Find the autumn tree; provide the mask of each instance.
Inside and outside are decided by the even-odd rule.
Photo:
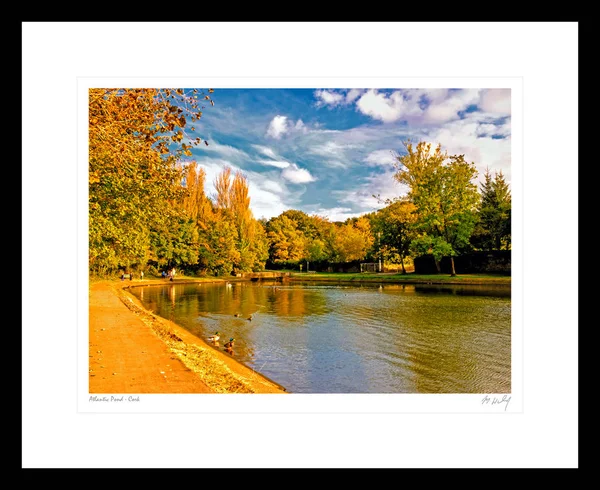
[[[196,124],[202,115],[200,98],[211,101],[211,97],[197,90],[187,91],[180,89],[89,89],[89,271],[96,274],[109,274],[121,267],[132,267],[145,262],[152,253],[153,229],[172,229],[179,221],[179,203],[183,194],[181,166],[177,163],[182,156],[191,155],[191,148],[203,142],[199,137],[187,138],[186,130],[189,122]]]
[[[290,209],[283,212],[280,216],[285,216],[294,222],[298,231],[303,235],[305,244],[304,255],[301,260],[306,261],[306,270],[309,270],[311,262],[316,262],[326,260],[331,256],[331,250],[328,249],[326,241],[334,225],[325,218],[317,215],[309,215],[302,211]]]
[[[408,197],[416,207],[417,217],[416,228],[418,235],[412,242],[413,248],[419,252],[432,253],[439,267],[439,260],[444,256],[451,256],[451,276],[456,275],[453,257],[461,247],[468,245],[476,220],[476,212],[479,201],[479,194],[473,181],[477,175],[475,165],[464,160],[464,155],[449,155],[441,150],[441,144],[434,149],[430,143],[419,142],[415,148],[410,142],[404,143],[407,153],[397,157],[395,179],[409,188]]]
[[[182,201],[182,206],[186,215],[197,222],[200,228],[205,228],[203,222],[212,211],[213,206],[210,200],[205,193],[205,187],[206,173],[204,169],[198,166],[196,162],[192,161],[187,164],[184,171],[185,179],[184,183],[185,191]]]
[[[214,184],[216,192],[215,199],[215,205],[223,220],[230,221],[232,226],[235,245],[237,252],[237,259],[233,264],[233,272],[263,271],[268,253],[268,246],[265,231],[261,224],[255,219],[250,208],[251,199],[249,193],[249,182],[240,170],[233,175],[230,167],[225,167],[216,178]]]
[[[280,216],[284,216],[295,222],[296,227],[305,237],[310,239],[315,238],[319,235],[319,217],[310,216],[306,213],[299,210],[290,209],[283,212]]]
[[[274,263],[283,263],[298,262],[306,257],[307,247],[307,240],[301,230],[299,230],[296,222],[287,216],[282,214],[268,221],[267,226],[267,234],[270,246],[269,251],[269,256]]]
[[[348,220],[341,226],[336,231],[334,246],[336,262],[349,262],[364,259],[374,242],[374,238],[371,231],[371,226],[369,220],[363,216],[353,220]]]

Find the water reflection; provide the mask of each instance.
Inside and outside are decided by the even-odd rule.
[[[416,292],[423,294],[437,294],[437,293],[458,295],[477,296],[490,296],[511,297],[511,289],[505,286],[483,285],[457,286],[422,285],[415,285],[414,287]]]
[[[344,285],[260,283],[241,282],[230,284],[195,284],[132,288],[145,306],[183,326],[204,340],[217,331],[221,333],[221,344],[213,347],[224,350],[224,342],[234,337],[236,346],[228,352],[237,359],[285,386],[292,393],[510,393],[510,289],[471,287],[446,287],[396,284]]]

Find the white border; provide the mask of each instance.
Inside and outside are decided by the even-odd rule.
[[[79,355],[78,411],[86,412],[144,413],[148,412],[217,413],[507,413],[520,413],[523,407],[522,350],[523,305],[522,274],[522,160],[522,80],[518,78],[314,78],[190,78],[94,78],[80,77],[78,81],[78,158],[79,262]],[[87,130],[88,89],[99,87],[159,87],[214,88],[216,93],[223,88],[439,88],[510,88],[512,108],[512,144],[511,171],[515,176],[511,185],[513,200],[512,272],[512,330],[511,357],[512,377],[510,394],[372,394],[365,395],[335,394],[322,395],[304,394],[270,395],[231,395],[203,394],[135,395],[134,402],[128,403],[129,396],[121,398],[119,393],[102,397],[92,397],[87,390],[88,374],[88,323],[88,266],[87,207],[88,163]]]
[[[578,462],[578,219],[578,90],[578,22],[478,22],[210,23],[44,22],[22,23],[23,261],[22,350],[22,468],[322,468],[577,468]],[[226,414],[85,414],[77,412],[78,377],[77,200],[77,78],[101,76],[143,78],[167,73],[179,76],[266,77],[329,76],[360,77],[366,74],[387,77],[521,77],[523,81],[523,225],[524,233],[523,268],[523,358],[524,396],[523,412],[506,417],[477,414]],[[554,231],[560,239],[559,247],[548,242]],[[35,283],[35,300],[30,300]]]

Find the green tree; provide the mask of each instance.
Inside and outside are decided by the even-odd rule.
[[[456,276],[453,256],[462,248],[467,246],[476,222],[476,211],[480,197],[476,186],[473,182],[477,175],[475,165],[466,161],[463,155],[449,155],[441,150],[441,144],[434,149],[429,143],[419,142],[415,148],[410,142],[404,142],[407,154],[397,157],[395,180],[409,187],[408,197],[416,207],[417,213],[416,228],[418,235],[413,241],[415,250],[427,247],[433,255],[439,267],[439,258],[450,255],[451,263],[451,275]]]
[[[224,214],[222,210],[216,209],[215,212],[206,217],[206,228],[200,231],[199,250],[199,263],[202,270],[217,276],[230,275],[234,272],[234,268],[240,261],[240,255],[236,245],[236,232],[234,223]]]
[[[481,199],[478,211],[478,222],[472,242],[474,245],[485,250],[493,250],[510,249],[511,241],[511,196],[509,188],[501,171],[495,173],[493,178],[488,168],[484,176],[484,181],[481,186]]]
[[[155,263],[160,268],[169,268],[175,266],[179,269],[186,269],[198,263],[198,254],[199,238],[197,226],[194,221],[188,218],[179,216],[172,216],[167,220],[156,224],[151,227],[150,236],[150,249],[144,263],[151,262]]]
[[[375,213],[372,219],[374,231],[378,237],[378,243],[382,248],[385,260],[397,256],[400,261],[402,269],[402,273],[406,275],[405,260],[409,255],[411,243],[415,235],[415,225],[417,217],[415,205],[406,198],[402,198],[388,204],[387,206]]]
[[[261,220],[254,220],[252,224],[254,226],[253,237],[249,250],[252,261],[250,265],[252,271],[258,272],[259,271],[264,271],[266,262],[269,257],[269,243],[265,226]]]

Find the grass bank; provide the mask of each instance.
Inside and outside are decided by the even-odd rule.
[[[489,285],[498,285],[511,286],[511,277],[509,276],[490,274],[463,274],[452,276],[445,274],[421,274],[409,273],[405,274],[391,273],[316,273],[318,272],[304,273],[296,272],[291,274],[290,281],[312,281],[335,282],[362,282],[385,283],[426,284]]]

